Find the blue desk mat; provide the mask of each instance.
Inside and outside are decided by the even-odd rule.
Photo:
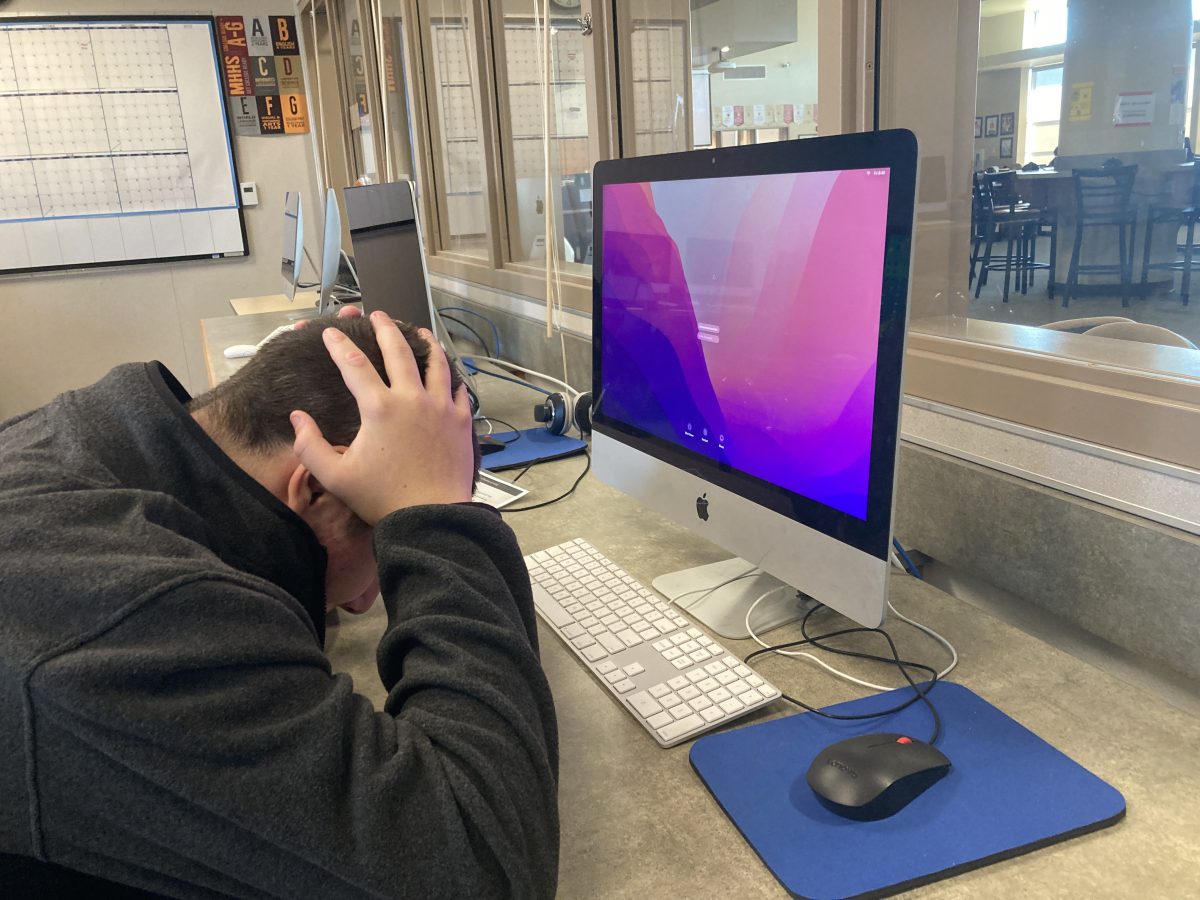
[[[861,722],[836,721],[804,713],[702,738],[694,742],[689,758],[701,779],[765,864],[794,897],[826,898],[887,896],[1114,824],[1125,814],[1123,795],[974,693],[958,684],[939,682],[929,694],[944,723],[938,745],[953,764],[948,774],[892,817],[872,822],[849,821],[820,805],[804,778],[811,761],[821,749],[844,738],[871,732],[899,732],[924,740],[932,733],[932,720],[925,705],[918,702],[897,714]],[[827,711],[848,714],[885,709],[912,695],[906,688],[829,707]]]
[[[496,471],[524,466],[534,463],[579,454],[587,447],[584,441],[563,435],[552,434],[543,426],[512,432],[497,432],[491,436],[501,441],[510,442],[504,449],[482,456],[481,467],[490,471]]]

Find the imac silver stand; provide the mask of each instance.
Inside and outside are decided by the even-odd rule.
[[[746,612],[755,600],[770,591],[775,591],[756,606],[749,623],[759,635],[802,618],[815,603],[812,599],[800,594],[792,587],[766,573],[737,578],[744,574],[755,570],[754,564],[737,557],[728,560],[662,575],[652,581],[653,587],[677,606],[721,637],[733,639],[746,639],[750,637],[746,629]]]

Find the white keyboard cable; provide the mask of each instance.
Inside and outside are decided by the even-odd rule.
[[[782,655],[808,659],[835,676],[860,686],[881,692],[893,690],[896,686],[885,686],[862,680],[831,666],[813,654],[803,651],[794,651],[777,649],[772,652]],[[957,666],[958,660],[957,652],[951,643],[932,629],[903,615],[888,601],[888,608],[896,617],[928,635],[945,647],[951,655],[951,663],[937,675],[939,680],[943,679]],[[746,611],[745,625],[750,637],[764,649],[771,649],[771,645],[763,641],[750,625],[751,614],[760,602],[779,590],[791,588],[784,586],[767,592],[756,599]]]

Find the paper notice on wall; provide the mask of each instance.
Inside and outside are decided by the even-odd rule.
[[[733,105],[724,105],[721,109],[721,121],[723,126],[730,128],[734,126],[734,109]]]
[[[767,120],[766,113],[766,108],[764,104],[757,104],[753,106],[753,124],[756,126],[761,126],[765,125]]]
[[[1169,97],[1169,125],[1184,125],[1186,117],[1186,79],[1188,68],[1184,66],[1175,66],[1172,70],[1171,86]]]
[[[1068,112],[1068,121],[1077,122],[1089,121],[1092,117],[1092,103],[1094,82],[1084,82],[1072,84],[1070,88]]]
[[[1146,91],[1118,93],[1113,116],[1113,123],[1115,127],[1149,126],[1153,124],[1156,93]]]

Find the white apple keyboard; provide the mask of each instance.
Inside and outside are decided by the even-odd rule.
[[[246,358],[254,355],[261,346],[283,332],[293,330],[293,323],[275,328],[265,337],[255,345],[245,344],[237,344],[226,347],[223,352],[224,357],[228,359]]]
[[[776,700],[781,693],[697,627],[666,600],[643,586],[584,540],[576,539],[526,556],[536,611],[573,653],[663,748],[697,737]]]

